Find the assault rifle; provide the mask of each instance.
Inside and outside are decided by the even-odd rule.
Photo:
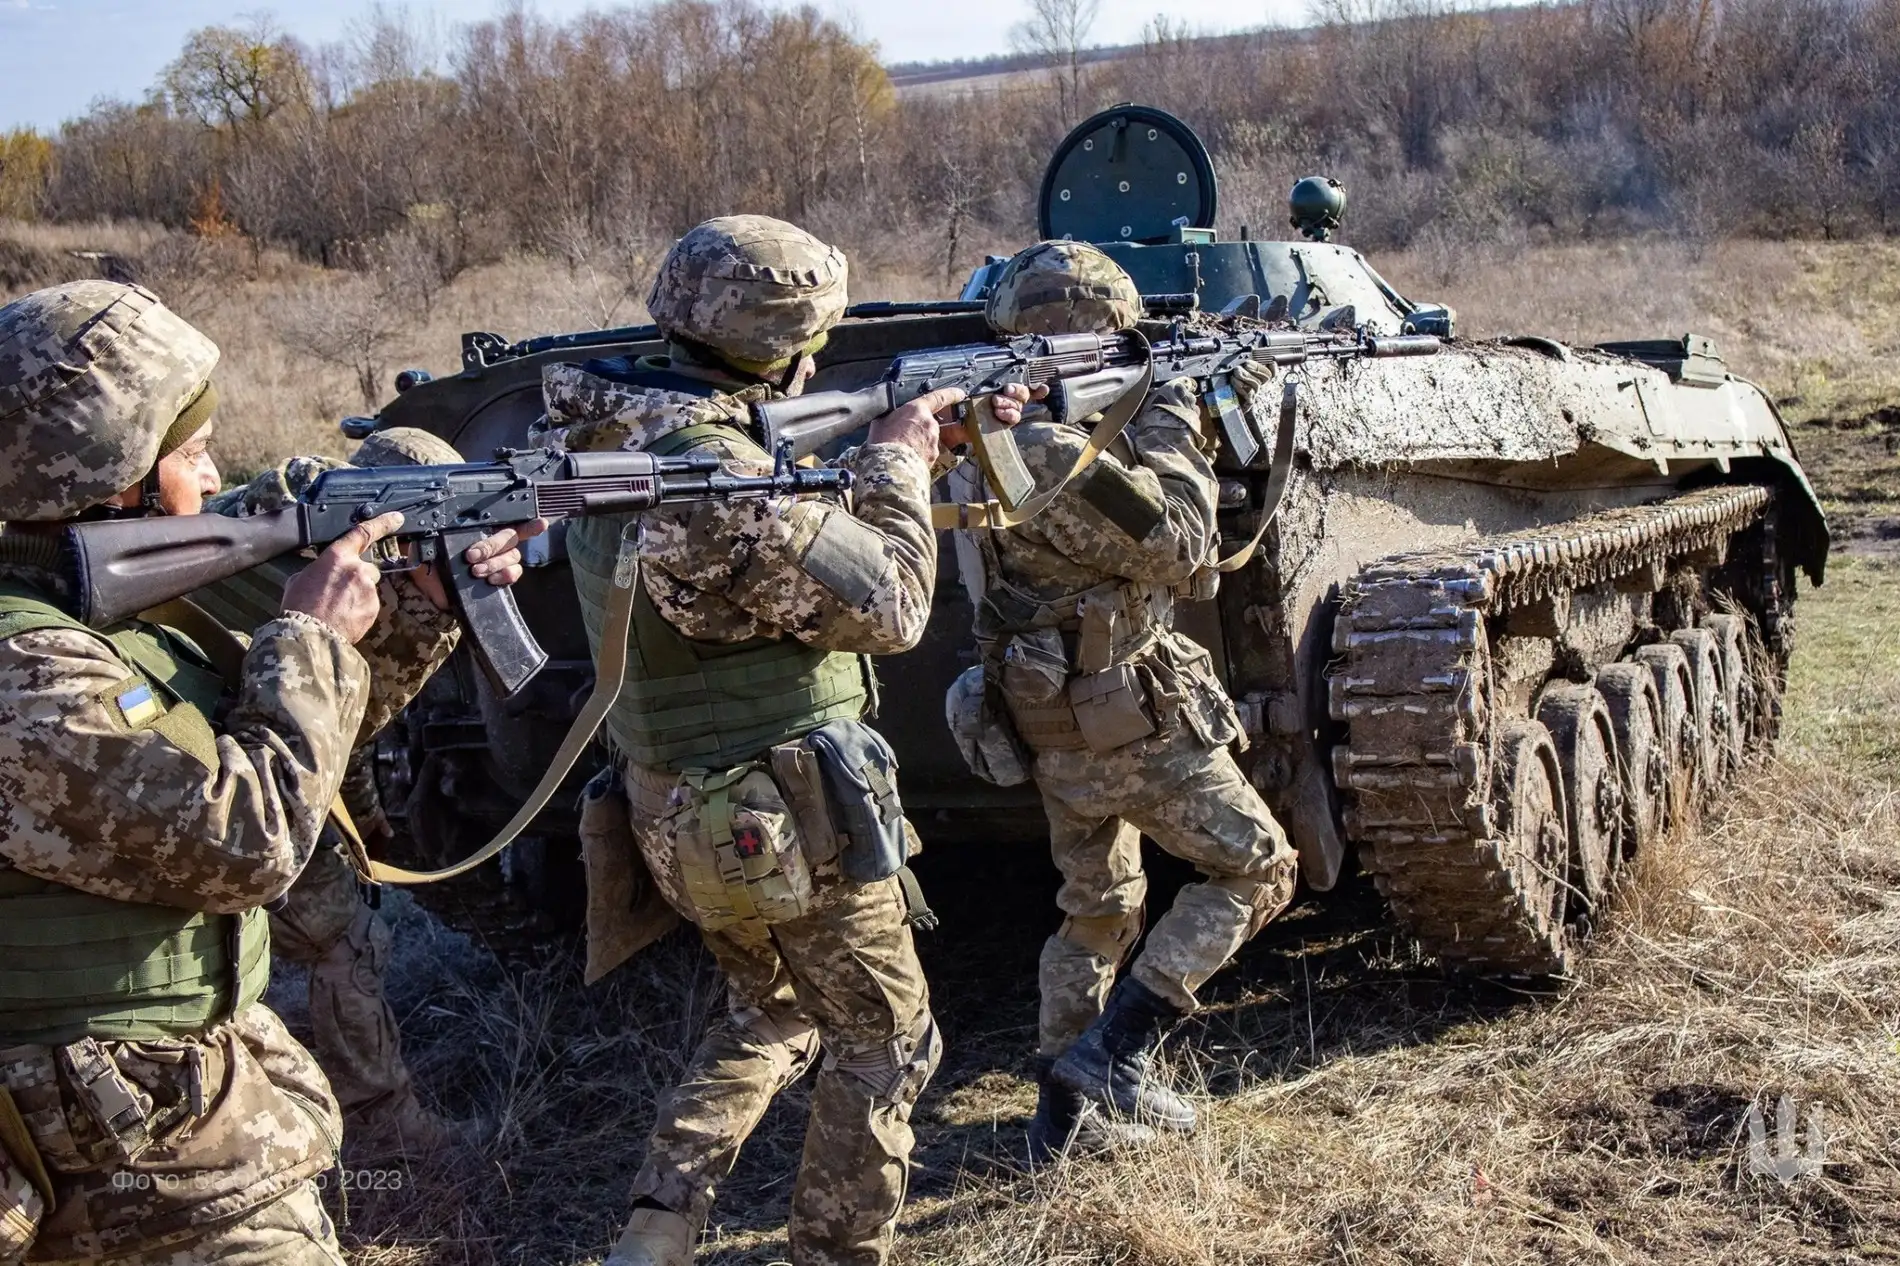
[[[641,511],[672,503],[841,492],[851,486],[849,471],[795,466],[790,449],[781,443],[772,475],[729,475],[712,452],[665,458],[637,452],[559,453],[547,450],[499,450],[493,463],[336,469],[319,475],[296,504],[279,511],[238,518],[212,514],[85,523],[69,528],[81,620],[100,629],[288,553],[328,545],[362,522],[393,510],[405,516],[401,527],[377,546],[376,560],[385,571],[402,571],[430,561],[444,564],[450,593],[482,666],[503,696],[516,694],[548,659],[521,618],[512,591],[473,575],[464,556],[468,547],[504,527],[533,521]]]
[[[897,357],[880,381],[859,390],[819,392],[752,405],[754,419],[769,448],[789,441],[797,453],[809,452],[864,427],[874,419],[935,389],[961,387],[972,399],[992,395],[1011,383],[1049,387],[1048,408],[1058,421],[1081,421],[1153,382],[1189,377],[1199,380],[1220,422],[1233,459],[1243,465],[1251,463],[1263,445],[1224,379],[1248,360],[1287,366],[1322,358],[1384,358],[1436,354],[1441,340],[1431,335],[1376,335],[1363,329],[1315,332],[1263,328],[1198,334],[1177,323],[1169,337],[1151,343],[1138,329],[1105,334],[1024,335],[999,342],[930,349]]]

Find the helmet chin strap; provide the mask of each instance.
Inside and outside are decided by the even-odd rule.
[[[160,499],[160,487],[159,464],[155,462],[141,482],[139,510],[143,515],[162,515],[166,513]]]
[[[160,499],[160,485],[158,467],[156,462],[139,483],[139,502],[131,506],[107,502],[92,507],[76,517],[80,522],[114,521],[141,518],[166,514]]]

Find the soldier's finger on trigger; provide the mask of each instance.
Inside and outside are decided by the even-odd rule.
[[[355,525],[332,545],[332,549],[360,559],[373,544],[400,529],[404,521],[403,515],[396,511],[390,511]]]
[[[955,416],[947,412],[968,398],[968,393],[960,388],[948,387],[935,390],[920,398],[924,407],[937,418],[940,423],[949,424],[958,420]]]

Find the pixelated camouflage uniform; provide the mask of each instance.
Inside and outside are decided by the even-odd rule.
[[[158,710],[135,703],[159,681],[122,646],[150,646],[176,682],[216,678],[182,638],[136,621],[108,635],[57,622],[0,638],[0,906],[12,907],[0,935],[19,938],[37,901],[124,911],[114,918],[188,928],[198,918],[253,924],[256,908],[287,891],[314,851],[366,703],[369,671],[360,653],[325,623],[293,612],[260,627],[244,659],[241,685],[199,741],[185,691]],[[60,1018],[55,1032],[38,1027],[74,1006],[30,992],[38,1008],[0,1002],[0,1074],[51,1177],[55,1197],[30,1251],[30,1262],[178,1259],[194,1241],[258,1261],[337,1266],[335,1236],[316,1204],[312,1178],[333,1164],[341,1120],[322,1072],[263,1003],[250,1000],[255,973],[233,963],[234,983],[203,1001],[209,1020],[183,1024],[169,1037],[115,1037],[111,1020]],[[161,438],[205,387],[217,348],[140,289],[87,281],[34,294],[0,309],[0,501],[11,526],[0,539],[0,581],[52,609],[73,600],[60,538],[18,529],[25,520],[58,521],[136,484],[156,462]],[[43,941],[11,939],[6,955],[51,953]],[[113,1006],[105,999],[80,1005],[96,1017]],[[97,1105],[113,1103],[123,1111],[103,1119]]]
[[[701,932],[728,977],[729,1010],[709,1026],[684,1082],[664,1098],[633,1193],[637,1207],[615,1261],[654,1205],[684,1217],[681,1239],[653,1260],[682,1260],[745,1140],[776,1093],[825,1052],[793,1198],[789,1237],[797,1266],[869,1266],[887,1260],[907,1182],[911,1108],[939,1058],[939,1046],[898,880],[859,884],[842,879],[835,862],[815,864],[812,906],[797,919]],[[904,445],[872,444],[852,454],[855,508],[824,501],[739,501],[648,513],[636,520],[645,599],[676,633],[703,644],[795,641],[813,648],[869,654],[902,652],[923,634],[937,559],[928,510],[929,465]],[[732,469],[762,473],[772,462],[745,432],[745,405],[772,389],[733,377],[683,343],[612,378],[569,364],[544,370],[548,440],[571,450],[649,448],[691,427],[708,427],[683,452],[716,452]],[[789,297],[762,301],[759,264],[731,260],[731,287],[680,276],[679,259],[706,238],[790,233],[793,251],[813,242],[796,229],[759,217],[740,217],[695,229],[668,258],[649,304],[664,328],[720,340],[724,360],[777,374],[843,307],[843,259],[834,251],[770,271]],[[660,888],[684,917],[697,919],[676,859],[656,826],[677,800],[683,777],[677,770],[627,762],[624,779],[639,848]],[[848,585],[816,565],[817,543],[842,537],[868,548],[878,570]],[[760,778],[742,787],[750,807],[791,818],[772,780]],[[596,539],[617,540],[623,523],[595,520],[588,528]],[[704,384],[699,391],[640,386],[642,378],[678,385]],[[601,610],[581,587],[595,637]],[[683,299],[667,289],[701,287]]]
[[[1034,773],[1050,823],[1052,856],[1064,879],[1056,900],[1067,918],[1045,946],[1040,961],[1040,1051],[1058,1056],[1095,1020],[1142,928],[1146,882],[1139,853],[1142,834],[1202,871],[1154,926],[1129,972],[1183,1014],[1196,1008],[1196,991],[1258,928],[1292,898],[1296,859],[1280,828],[1229,752],[1241,729],[1206,650],[1172,628],[1177,588],[1214,579],[1218,484],[1194,382],[1184,378],[1156,386],[1116,445],[1037,517],[1011,530],[968,532],[960,556],[982,561],[976,630],[987,671],[997,671],[1004,700],[1034,758]],[[1018,334],[1125,328],[1139,314],[1132,286],[1106,256],[1061,244],[1060,251],[1026,251],[1001,278],[991,319]],[[1091,750],[1075,723],[1067,692],[1078,675],[1132,665],[1153,733],[1107,751]],[[1066,474],[1087,439],[1087,425],[1063,425],[1033,407],[1012,434],[1040,489]],[[1112,616],[1112,630],[1091,649],[1090,605]],[[981,482],[968,464],[958,475]]]
[[[275,954],[307,968],[313,1048],[349,1121],[348,1140],[357,1147],[429,1150],[442,1140],[444,1124],[420,1106],[402,1051],[399,1029],[383,988],[392,939],[390,929],[364,899],[361,881],[333,829],[282,902],[270,911]],[[357,646],[370,666],[373,694],[342,787],[342,799],[365,840],[387,839],[391,832],[373,777],[374,737],[453,652],[460,628],[451,614],[437,610],[415,586],[384,580],[380,586],[381,610],[375,627]],[[206,501],[207,512],[238,516],[272,512],[295,502],[320,474],[351,464],[323,457],[296,457]],[[284,559],[194,595],[210,613],[245,633],[266,615],[297,566]],[[424,432],[400,428],[371,435],[350,459],[357,466],[457,463],[462,459],[452,446]]]
[[[269,947],[258,908],[289,890],[316,850],[359,725],[404,703],[383,693],[406,674],[379,670],[327,624],[288,613],[255,626],[237,689],[214,706],[221,679],[183,635],[137,622],[97,634],[62,618],[0,639],[0,796],[7,822],[0,839],[0,908],[19,901],[90,901],[116,925],[255,919],[236,943]],[[0,1001],[0,1075],[53,1182],[53,1203],[27,1259],[33,1262],[256,1262],[341,1266],[336,1238],[311,1179],[333,1165],[342,1122],[323,1072],[260,1001],[268,958],[204,1001],[211,1019],[170,1026],[154,1039],[130,1019],[75,1019],[36,993],[37,1011]],[[218,349],[138,287],[76,282],[0,309],[0,441],[12,462],[0,475],[0,506],[20,521],[60,519],[134,484],[153,466],[166,433],[192,429]],[[54,609],[70,602],[70,562],[58,537],[13,529],[0,536],[0,585]],[[400,657],[416,640],[387,600],[378,620],[382,653]],[[103,1126],[85,1084],[119,1086],[136,1108]],[[124,709],[140,685],[178,691],[164,709]],[[8,954],[52,952],[43,941],[8,941]],[[61,1012],[59,1037],[47,1033],[47,1006]],[[0,934],[34,921],[22,906]]]

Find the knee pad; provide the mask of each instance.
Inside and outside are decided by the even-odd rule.
[[[1141,936],[1145,921],[1145,907],[1138,906],[1130,911],[1098,916],[1067,916],[1056,934],[1058,939],[1106,959],[1119,967],[1124,964]]]
[[[916,1100],[934,1072],[942,1054],[942,1041],[934,1018],[926,1012],[915,1034],[896,1038],[877,1046],[827,1050],[824,1070],[841,1072],[858,1084],[876,1104],[906,1107]]]
[[[808,1068],[819,1048],[819,1035],[811,1023],[799,1016],[771,1011],[756,1007],[735,1007],[728,1013],[731,1023],[764,1049],[778,1067],[781,1085],[789,1084]]]
[[[1252,910],[1247,934],[1251,938],[1289,904],[1293,896],[1297,877],[1297,865],[1289,853],[1284,860],[1276,856],[1273,866],[1265,874],[1258,876],[1226,876],[1208,880],[1210,886],[1229,892]]]

